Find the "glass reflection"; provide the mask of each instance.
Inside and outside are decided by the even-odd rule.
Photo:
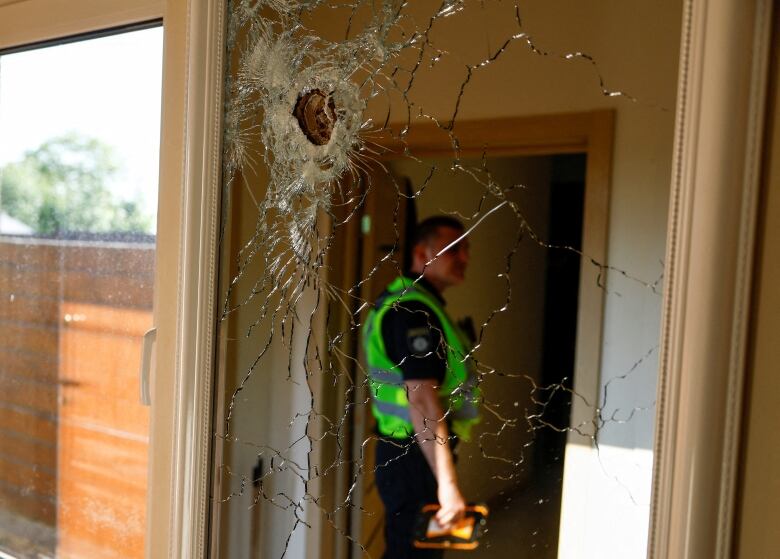
[[[215,424],[214,536],[220,556],[383,556],[388,524],[375,473],[418,448],[413,438],[402,439],[398,458],[375,453],[383,419],[364,326],[394,278],[413,269],[416,224],[433,215],[455,216],[464,224],[471,251],[465,281],[444,294],[452,318],[471,317],[476,343],[462,356],[474,369],[481,419],[472,438],[456,444],[458,486],[466,501],[488,504],[490,512],[475,555],[546,557],[644,557],[651,477],[656,364],[672,134],[680,5],[672,1],[659,8],[452,2],[234,2],[229,6],[228,47],[231,56],[225,88],[224,212],[221,281],[220,411]],[[445,423],[451,436],[458,406],[443,396],[440,409],[453,417],[425,416],[434,430]],[[436,345],[448,372],[457,366],[442,356],[454,347],[441,326]],[[407,365],[402,357],[384,368],[395,374]],[[425,265],[432,268],[447,257],[432,254]],[[419,269],[410,278],[416,287],[425,273]]]

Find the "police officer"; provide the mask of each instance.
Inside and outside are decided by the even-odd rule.
[[[471,359],[467,358],[469,345],[465,335],[447,313],[442,292],[463,282],[469,258],[469,248],[462,224],[451,216],[435,216],[420,222],[413,240],[412,264],[408,274],[395,279],[376,302],[366,321],[363,332],[372,398],[372,411],[377,421],[376,483],[385,508],[386,559],[398,559],[410,557],[442,557],[440,550],[415,549],[412,544],[415,522],[423,505],[439,502],[440,508],[435,518],[442,527],[449,527],[463,516],[466,504],[458,485],[452,450],[459,439],[468,440],[472,425],[478,421],[477,408],[478,393]]]

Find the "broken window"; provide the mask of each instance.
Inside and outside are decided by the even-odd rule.
[[[237,0],[228,6],[224,121],[218,393],[214,427],[213,546],[219,557],[380,557],[385,549],[385,511],[376,482],[395,460],[415,450],[414,438],[396,439],[397,457],[377,461],[376,446],[382,438],[377,390],[396,381],[380,378],[368,349],[372,320],[400,275],[403,294],[441,286],[447,314],[470,339],[457,342],[442,321],[422,320],[423,335],[407,335],[408,353],[383,371],[399,375],[419,363],[447,362],[437,391],[461,365],[470,372],[449,390],[463,398],[442,398],[442,417],[424,417],[432,432],[442,423],[450,437],[467,398],[481,419],[454,447],[458,485],[466,501],[488,505],[489,513],[475,554],[493,557],[604,557],[604,549],[614,549],[615,557],[644,557],[650,501],[655,390],[679,27],[680,3],[583,6],[560,2]],[[418,224],[435,215],[457,219],[464,226],[450,242],[429,253],[414,250]],[[434,271],[468,243],[458,281],[438,283]],[[397,301],[392,304],[403,324],[415,312]],[[414,399],[409,383],[400,383],[407,402]]]

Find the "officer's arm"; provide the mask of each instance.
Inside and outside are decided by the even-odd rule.
[[[410,415],[417,439],[425,457],[435,475],[438,485],[438,497],[441,507],[436,516],[438,523],[446,528],[462,517],[465,511],[465,501],[458,487],[456,474],[449,442],[448,428],[438,397],[438,390],[434,380],[405,380],[408,395]]]

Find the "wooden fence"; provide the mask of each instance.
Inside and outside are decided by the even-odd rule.
[[[84,242],[66,242],[0,237],[0,547],[24,556],[55,555],[60,558],[142,557],[145,517],[148,429],[148,410],[139,404],[138,372],[142,333],[152,325],[154,245]]]

